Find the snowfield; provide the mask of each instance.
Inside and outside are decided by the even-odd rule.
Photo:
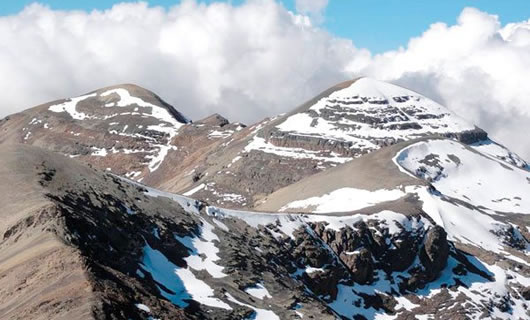
[[[397,157],[398,164],[412,174],[432,182],[436,189],[445,195],[483,208],[492,214],[499,213],[519,213],[526,214],[530,213],[530,172],[479,152],[480,148],[472,149],[454,141],[444,140],[432,140],[411,145],[403,150]]]
[[[392,190],[383,189],[371,191],[353,188],[341,188],[319,197],[312,197],[307,199],[294,201],[279,209],[282,211],[296,211],[296,209],[301,209],[312,208],[311,212],[317,213],[346,212],[353,211],[380,203],[399,199],[406,195],[403,191],[398,189]]]

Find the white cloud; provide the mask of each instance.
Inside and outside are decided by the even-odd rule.
[[[484,128],[493,137],[530,159],[530,142],[528,138],[530,125],[530,82],[527,77],[530,66],[530,21],[515,23],[502,27],[497,16],[487,14],[476,9],[468,8],[462,11],[456,25],[448,26],[442,23],[435,23],[419,37],[410,40],[407,47],[355,61],[349,68],[353,73],[368,75],[400,84],[420,92],[437,100],[470,121]]]
[[[474,9],[464,9],[455,25],[436,23],[418,37],[411,39],[407,47],[377,55],[356,48],[351,40],[338,38],[311,23],[326,7],[328,1],[297,1],[297,14],[290,12],[274,0],[251,0],[237,6],[225,3],[201,4],[188,0],[168,10],[143,3],[120,4],[107,11],[80,12],[51,10],[41,5],[33,4],[17,15],[0,18],[0,117],[49,100],[76,95],[108,85],[125,82],[132,82],[153,90],[194,120],[218,112],[235,121],[254,122],[264,117],[287,111],[334,83],[359,75],[367,75],[401,84],[433,98],[485,129],[495,138],[530,159],[530,142],[527,131],[530,124],[530,81],[526,78],[530,67],[530,20],[502,26],[497,17]]]
[[[323,22],[323,14],[328,4],[328,0],[295,0],[295,5],[297,12],[298,12],[304,15],[309,15],[318,23]]]
[[[251,0],[237,7],[226,3],[200,4],[193,1],[185,1],[168,10],[150,7],[146,3],[120,4],[109,10],[90,12],[56,11],[34,3],[18,15],[0,18],[0,89],[0,115],[5,115],[41,102],[83,93],[90,90],[122,82],[132,82],[153,90],[195,120],[217,111],[233,120],[249,122],[290,109],[335,82],[348,78],[345,68],[356,50],[349,40],[335,38],[326,32],[312,27],[307,17],[290,12],[280,4],[271,0]]]

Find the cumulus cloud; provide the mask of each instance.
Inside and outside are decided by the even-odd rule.
[[[408,87],[434,99],[488,131],[491,135],[530,160],[530,143],[527,132],[530,121],[530,82],[526,79],[530,66],[530,20],[503,25],[496,16],[470,8],[464,10],[455,25],[435,23],[419,36],[411,39],[406,47],[376,55],[355,47],[352,40],[339,38],[327,32],[315,21],[327,6],[327,0],[296,0],[296,14],[274,0],[250,0],[238,5],[223,3],[206,4],[188,0],[168,9],[149,6],[145,3],[123,3],[105,11],[56,11],[35,3],[18,14],[0,18],[0,117],[49,100],[76,95],[108,85],[131,82],[153,90],[192,119],[199,119],[217,111],[232,120],[250,123],[265,117],[288,111],[332,84],[356,76],[365,75],[393,82]]]
[[[472,8],[462,10],[456,25],[451,26],[441,23],[435,23],[420,36],[410,40],[407,47],[373,56],[364,57],[362,61],[354,61],[348,69],[353,73],[363,74],[390,81],[413,89],[437,100],[465,118],[485,129],[494,138],[530,159],[530,143],[529,139],[530,117],[530,82],[527,77],[530,66],[530,20],[502,26],[497,16],[488,14]]]
[[[203,4],[192,1],[185,1],[167,10],[160,7],[150,7],[144,2],[119,4],[106,11],[55,11],[39,4],[31,5],[17,15],[0,18],[0,87],[2,91],[0,102],[2,116],[27,107],[53,99],[70,96],[117,83],[132,82],[153,90],[194,120],[218,112],[233,120],[249,122],[290,109],[331,84],[349,77],[345,69],[356,50],[350,40],[336,38],[322,30],[312,27],[310,17],[291,12],[274,0],[250,0],[238,6],[222,3]]]

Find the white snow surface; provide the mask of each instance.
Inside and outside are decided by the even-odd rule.
[[[203,183],[199,185],[184,193],[182,194],[185,196],[190,196],[199,191],[202,189],[203,189],[207,186]]]
[[[328,155],[315,151],[306,150],[302,148],[296,148],[282,147],[276,146],[271,143],[267,142],[264,138],[259,137],[256,135],[245,148],[243,152],[250,152],[254,150],[277,155],[282,157],[298,159],[310,159],[319,161],[335,163],[339,164],[349,162],[352,158],[350,157],[346,157],[333,153]],[[240,159],[236,157],[238,160]]]
[[[121,88],[117,88],[101,93],[100,96],[105,97],[116,93],[119,97],[119,101],[112,106],[121,107],[126,107],[134,105],[151,108],[151,113],[147,114],[158,119],[164,122],[170,123],[175,127],[179,127],[184,124],[175,119],[165,108],[149,103],[145,101],[140,98],[132,96],[128,90]]]
[[[255,286],[249,287],[245,289],[245,293],[246,292],[250,295],[261,300],[265,298],[272,298],[272,297],[269,292],[262,283],[256,283]]]
[[[135,305],[137,308],[146,312],[149,313],[151,312],[149,307],[143,304],[139,304],[141,303]]]
[[[368,139],[373,138],[390,138],[407,140],[428,133],[439,133],[458,132],[475,129],[474,127],[441,105],[415,92],[398,86],[368,78],[361,78],[348,87],[334,92],[327,97],[320,99],[317,103],[310,107],[309,111],[316,113],[319,117],[313,118],[307,113],[298,113],[291,116],[285,121],[276,127],[282,131],[301,135],[318,136],[327,139],[352,142],[357,149],[375,149],[380,148]],[[356,116],[369,116],[388,120],[382,125],[373,125],[348,119],[345,115]],[[414,123],[420,124],[421,128],[397,129],[391,126],[398,124]],[[336,113],[337,117],[332,120],[328,120],[320,116],[324,111]],[[341,129],[340,125],[348,125]]]
[[[388,189],[381,189],[373,191],[347,187],[338,189],[324,195],[291,202],[282,207],[279,211],[296,211],[296,209],[302,209],[311,208],[311,212],[318,213],[343,212],[353,211],[387,201],[396,200],[406,195],[401,189],[386,190]]]
[[[252,227],[256,228],[263,226],[274,225],[280,232],[269,229],[273,236],[278,238],[286,236],[294,238],[293,232],[300,228],[310,228],[309,223],[323,222],[327,223],[326,228],[338,231],[346,226],[353,227],[354,224],[360,221],[377,220],[380,222],[380,226],[386,228],[391,236],[399,234],[402,230],[411,231],[428,227],[431,224],[425,219],[416,220],[403,214],[387,210],[371,215],[356,214],[352,215],[338,216],[318,214],[271,213],[262,213],[224,209],[210,206],[206,208],[208,214],[218,219],[235,218],[242,220]]]
[[[410,145],[399,152],[394,159],[399,168],[408,174],[431,181],[436,191],[429,190],[423,186],[406,186],[406,193],[416,193],[423,204],[423,209],[436,223],[444,228],[448,235],[449,240],[475,246],[504,256],[509,259],[527,264],[525,261],[506,252],[504,235],[515,232],[512,225],[493,218],[495,216],[509,211],[528,215],[530,208],[530,173],[513,165],[508,165],[502,160],[482,154],[476,149],[471,149],[455,141],[445,140],[429,140]],[[530,255],[530,247],[523,250],[526,255]]]
[[[255,314],[249,319],[256,320],[280,320],[280,319],[273,311],[262,309],[257,308],[248,304],[241,302],[234,298],[231,294],[227,293],[226,292],[226,296],[228,300],[236,304],[242,305],[254,310]]]
[[[146,243],[143,250],[144,255],[141,266],[152,275],[153,279],[175,293],[168,292],[161,287],[157,286],[163,296],[179,307],[185,307],[189,304],[186,300],[192,299],[204,305],[228,310],[232,309],[229,305],[214,296],[214,290],[206,283],[198,278],[187,268],[179,268],[171,262],[159,251],[152,248]]]
[[[493,233],[504,229],[508,229],[510,225],[497,221],[488,215],[461,205],[455,204],[445,199],[443,195],[432,194],[426,188],[418,187],[416,192],[423,203],[423,209],[436,223],[444,228],[448,235],[449,240],[456,241],[475,246],[501,254],[504,246],[501,238]]]
[[[528,165],[526,161],[516,154],[512,152],[506,148],[489,139],[476,143],[472,145],[473,149],[477,150],[481,153],[488,156],[505,162],[509,164],[514,165],[521,168],[524,168]]]
[[[396,160],[398,164],[414,175],[431,181],[438,191],[447,196],[466,202],[489,209],[490,213],[499,212],[512,212],[526,214],[530,214],[530,172],[515,166],[507,164],[503,161],[481,153],[479,148],[471,149],[455,141],[445,140],[430,140],[411,145],[400,152]],[[425,163],[430,157],[433,161]]]
[[[190,268],[198,271],[205,270],[214,278],[222,278],[228,276],[223,271],[223,267],[216,264],[215,262],[221,259],[216,255],[219,251],[214,242],[219,240],[218,236],[213,232],[214,226],[206,221],[207,220],[201,218],[200,236],[190,237],[189,236],[183,237],[175,235],[176,239],[189,249],[191,255],[184,259]]]
[[[503,319],[527,319],[526,304],[520,295],[516,294],[514,295],[509,292],[509,287],[513,288],[515,284],[525,286],[530,282],[530,278],[525,277],[509,270],[505,270],[497,265],[490,265],[472,256],[467,256],[468,260],[472,263],[479,269],[492,277],[494,281],[490,281],[477,274],[471,273],[461,276],[455,275],[453,269],[459,264],[453,257],[449,257],[447,265],[439,277],[417,293],[422,299],[429,299],[440,292],[442,287],[446,285],[454,285],[457,279],[466,286],[457,286],[457,292],[451,293],[454,297],[461,293],[467,297],[466,308],[468,315],[471,319],[484,319],[484,310],[490,310],[491,314],[488,318]],[[509,312],[500,310],[499,305],[493,304],[491,298],[494,297],[500,297],[510,299],[513,303]]]
[[[60,104],[49,106],[48,110],[53,112],[60,113],[65,112],[69,114],[73,119],[78,120],[83,120],[87,118],[86,114],[82,112],[78,112],[76,108],[78,103],[92,97],[94,97],[98,94],[94,93],[95,94],[90,94],[81,96],[74,98],[72,98],[67,101]]]

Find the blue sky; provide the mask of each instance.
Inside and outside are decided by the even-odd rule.
[[[402,0],[330,0],[325,13],[325,19],[323,27],[332,33],[339,36],[352,39],[357,47],[367,48],[376,53],[398,48],[400,46],[405,46],[410,38],[421,34],[431,24],[435,22],[444,22],[448,24],[454,24],[460,12],[467,6],[472,6],[486,12],[499,15],[502,24],[527,20],[530,14],[530,0],[514,0],[506,1],[498,0],[464,1],[451,0],[437,1]],[[124,1],[108,0],[76,1],[56,0],[41,0],[38,2],[46,4],[55,9],[81,9],[86,10],[110,8],[113,4]],[[25,5],[35,2],[31,0],[18,0],[16,1],[2,1],[0,8],[0,15],[13,14],[23,9]],[[179,2],[175,0],[150,0],[149,4],[169,7]],[[285,6],[294,10],[294,0],[282,0]],[[230,1],[237,4],[243,0]],[[209,0],[200,2],[213,2]]]

